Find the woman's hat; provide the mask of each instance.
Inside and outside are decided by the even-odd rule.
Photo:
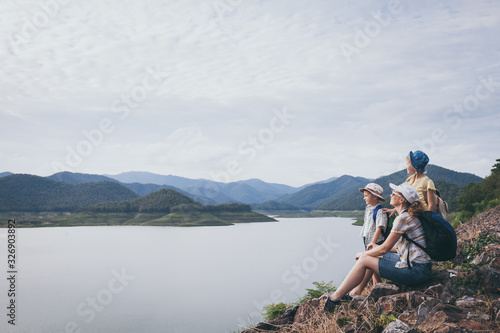
[[[423,152],[419,150],[414,152],[410,151],[409,155],[411,163],[411,164],[415,169],[416,171],[423,172],[425,171],[425,168],[429,161],[429,159],[427,155]]]
[[[383,201],[385,201],[385,199],[383,197],[383,188],[379,185],[375,183],[368,183],[364,188],[360,188],[359,191],[362,192],[367,191],[371,193]]]
[[[412,204],[415,202],[420,200],[419,194],[418,193],[416,189],[411,185],[405,182],[406,183],[403,183],[398,186],[391,183],[389,184],[391,188],[395,191],[400,192],[409,203]]]

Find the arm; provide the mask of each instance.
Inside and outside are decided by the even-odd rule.
[[[374,246],[370,249],[368,251],[364,252],[366,255],[374,257],[378,257],[383,255],[393,250],[394,246],[399,239],[402,235],[401,233],[397,233],[393,231],[392,231],[384,242],[384,243],[379,246]],[[361,253],[356,254],[356,260],[358,259]]]
[[[428,210],[435,212],[437,211],[437,200],[436,191],[434,190],[430,190],[430,188],[427,192],[427,198],[428,206]]]
[[[371,244],[372,245],[376,245],[376,243],[380,236],[382,232],[382,228],[384,227],[381,226],[376,228],[376,231],[373,238],[371,242],[367,247]]]

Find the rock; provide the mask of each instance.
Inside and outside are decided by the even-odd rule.
[[[438,285],[434,285],[426,289],[424,293],[425,294],[435,297],[439,297],[439,295],[443,292],[444,288],[442,284],[436,284]]]
[[[484,246],[484,251],[490,255],[493,256],[500,256],[500,244],[491,244],[493,245],[489,245],[485,247]]]
[[[406,333],[412,331],[412,328],[401,320],[397,319],[389,324],[383,331],[383,333]]]
[[[402,293],[386,296],[380,297],[376,304],[375,304],[377,312],[378,313],[388,312],[392,311],[401,312],[407,309],[411,308],[415,308],[426,300],[434,298],[433,297],[414,291],[411,292]]]
[[[418,316],[417,311],[416,311],[413,309],[408,309],[399,315],[398,319],[409,324],[411,326],[415,326],[417,322],[418,318]]]
[[[496,315],[495,320],[495,321],[500,322],[500,310],[499,310]]]
[[[484,286],[485,290],[490,291],[497,292],[500,287],[500,270],[490,266],[485,266],[480,269],[475,271],[476,277],[479,282]]]
[[[440,303],[440,299],[433,298],[425,301],[418,306],[417,311],[417,324],[419,324],[424,321],[427,316],[436,305]]]
[[[492,268],[500,270],[500,257],[495,257],[490,263],[490,267],[492,267]]]
[[[278,327],[266,322],[262,322],[260,323],[259,323],[255,326],[245,330],[241,332],[244,333],[259,333],[269,331],[278,331],[279,329],[279,327]]]
[[[483,300],[482,300],[469,296],[466,295],[456,300],[456,306],[459,306],[465,308],[471,308],[486,304],[485,303]]]
[[[380,297],[392,295],[397,294],[400,290],[400,288],[393,284],[383,283],[377,283],[373,288],[368,297],[372,298],[376,303]]]
[[[484,252],[483,252],[474,259],[471,263],[475,265],[483,265],[488,263],[489,261],[490,260],[488,255]]]
[[[456,306],[451,305],[447,304],[437,304],[431,311],[424,320],[417,328],[425,332],[453,332],[452,326],[446,324],[452,323],[456,323],[467,318],[467,311]]]
[[[450,304],[454,304],[456,300],[456,298],[454,296],[447,292],[443,292],[440,296],[439,294],[439,298],[443,303]]]
[[[302,323],[313,317],[320,312],[324,312],[324,306],[326,302],[326,298],[318,298],[310,300],[304,301],[297,310],[294,319],[294,323]]]

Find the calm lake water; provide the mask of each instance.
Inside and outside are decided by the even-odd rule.
[[[173,227],[85,227],[17,229],[17,264],[16,327],[7,324],[7,279],[2,279],[0,290],[3,313],[0,332],[223,332],[234,332],[260,320],[262,307],[270,303],[294,301],[305,294],[305,288],[312,288],[314,281],[331,281],[338,286],[353,264],[355,252],[363,250],[358,227],[352,226],[352,220],[343,218],[294,218],[272,223],[253,223],[222,227],[177,228]],[[7,276],[7,255],[6,228],[0,231],[0,243],[4,272]]]

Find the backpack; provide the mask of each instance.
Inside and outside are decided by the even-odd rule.
[[[445,220],[448,212],[448,203],[442,199],[439,190],[436,189],[435,194],[436,192],[437,203],[436,212],[441,215]],[[428,205],[427,198],[427,192],[429,191],[424,191],[424,199],[427,205]]]
[[[455,258],[457,249],[457,240],[454,228],[438,213],[430,211],[425,211],[418,217],[424,230],[426,243],[427,246],[425,248],[410,238],[404,233],[403,237],[425,251],[430,257],[432,259],[436,261],[447,261]],[[411,269],[409,258],[409,250],[408,255],[407,262]]]
[[[441,215],[445,220],[448,212],[448,203],[444,201],[441,197],[440,193],[437,189],[436,191],[437,201],[437,213]]]
[[[396,215],[390,216],[390,214],[389,213],[385,213],[387,216],[387,225],[385,229],[382,233],[384,240],[388,237],[391,231]],[[378,210],[382,208],[382,207],[383,206],[379,205],[375,207],[373,214],[373,220],[375,224],[376,222],[376,217]]]

